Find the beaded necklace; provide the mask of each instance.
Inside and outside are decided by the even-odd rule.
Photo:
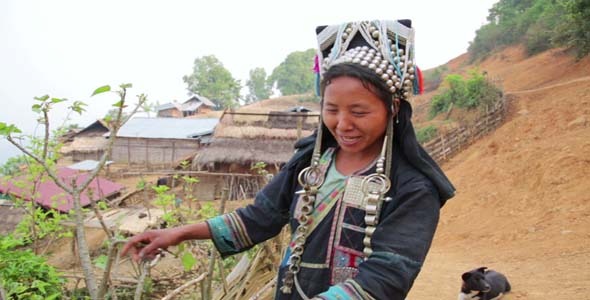
[[[320,170],[319,165],[322,133],[320,127],[314,148],[311,165],[300,172],[298,176],[298,181],[302,188],[295,193],[302,196],[301,213],[297,219],[299,224],[295,230],[294,245],[288,261],[288,266],[280,289],[282,293],[290,294],[294,285],[301,298],[309,299],[301,287],[297,278],[299,272],[306,241],[309,233],[309,225],[310,217],[314,211],[317,193],[324,181],[325,174]],[[391,166],[392,142],[388,143],[388,137],[393,137],[393,117],[387,123],[387,130],[380,155],[377,161],[375,173],[364,176],[360,184],[360,188],[352,186],[345,187],[346,193],[354,194],[358,197],[362,197],[365,208],[365,236],[363,240],[364,247],[363,251],[366,260],[372,253],[371,240],[379,221],[379,216],[383,202],[390,200],[385,198],[385,194],[389,191],[391,185],[389,177]]]

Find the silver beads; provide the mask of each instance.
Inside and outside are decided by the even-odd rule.
[[[322,73],[326,71],[332,66],[343,63],[353,63],[366,67],[375,72],[384,82],[389,87],[389,91],[394,94],[399,98],[407,98],[412,90],[412,83],[415,79],[415,67],[413,61],[411,61],[405,50],[401,48],[397,38],[395,43],[389,35],[383,36],[381,29],[383,25],[376,21],[364,21],[357,23],[348,23],[341,34],[342,43],[342,47],[346,47],[353,37],[352,35],[361,34],[366,41],[368,45],[345,49],[336,49],[338,55],[332,54],[322,61]],[[400,45],[405,45],[406,41],[402,40]],[[331,59],[333,55],[338,57]]]

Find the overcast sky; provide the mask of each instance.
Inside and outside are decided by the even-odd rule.
[[[88,98],[95,88],[107,84],[117,86],[122,83],[133,83],[130,95],[147,94],[149,101],[164,103],[174,100],[182,101],[187,98],[182,76],[191,73],[194,59],[206,55],[215,55],[232,74],[244,84],[251,68],[264,67],[268,75],[292,52],[316,47],[315,27],[348,21],[410,18],[416,30],[416,63],[423,69],[429,69],[445,63],[465,52],[477,29],[486,23],[487,12],[497,0],[418,0],[406,1],[388,0],[380,1],[316,0],[282,1],[242,0],[187,1],[111,0],[91,1],[67,0],[0,0],[0,122],[14,124],[29,134],[36,130],[35,116],[30,110],[34,97],[44,95],[83,101],[89,104],[88,111],[83,117],[75,117],[71,122],[84,127],[106,114],[115,98],[107,96]],[[0,140],[0,163],[19,153],[4,140]],[[61,124],[65,118],[64,109],[58,109],[51,117],[55,124]]]

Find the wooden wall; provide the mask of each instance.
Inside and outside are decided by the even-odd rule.
[[[139,164],[158,164],[156,165],[172,163],[176,162],[196,152],[200,147],[200,142],[195,139],[157,139],[135,138],[118,137],[115,141],[113,148],[111,159],[118,163]]]

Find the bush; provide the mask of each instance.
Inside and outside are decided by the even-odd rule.
[[[437,129],[434,125],[431,125],[418,129],[416,134],[418,142],[421,144],[423,144],[433,139],[437,134]]]
[[[453,74],[448,76],[445,80],[447,87],[442,93],[434,96],[431,101],[429,113],[431,118],[433,118],[440,113],[447,112],[450,108],[452,104],[458,108],[473,109],[480,107],[483,108],[492,104],[500,97],[501,91],[486,78],[483,74],[476,70],[470,72],[470,77],[466,80],[459,75]]]
[[[32,300],[59,299],[62,297],[62,288],[65,281],[59,275],[53,267],[47,264],[44,258],[36,255],[29,250],[22,251],[13,248],[19,244],[9,235],[0,239],[0,284],[4,289],[8,299],[28,299]]]

